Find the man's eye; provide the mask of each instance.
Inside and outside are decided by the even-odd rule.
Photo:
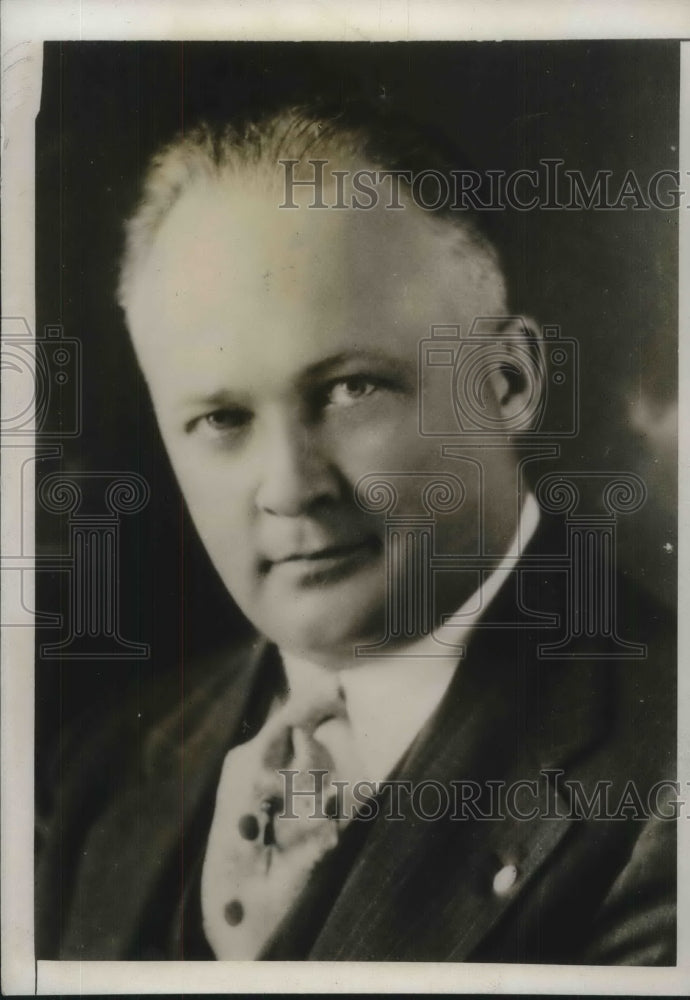
[[[191,422],[188,426],[188,430],[196,430],[208,437],[220,437],[234,434],[248,425],[251,420],[251,412],[241,409],[223,408],[211,412]]]
[[[352,405],[362,398],[372,395],[380,387],[374,380],[365,376],[351,376],[338,380],[330,385],[327,395],[327,401],[329,405],[342,407]]]

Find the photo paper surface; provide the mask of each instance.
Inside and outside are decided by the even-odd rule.
[[[18,256],[3,271],[3,565],[4,843],[4,960],[21,992],[137,992],[305,990],[679,992],[687,972],[683,886],[685,687],[678,670],[679,547],[678,398],[682,398],[682,255],[687,182],[682,126],[685,55],[677,37],[579,37],[576,29],[538,38],[517,27],[500,40],[451,26],[410,37],[293,32],[259,20],[212,35],[158,28],[154,4],[148,30],[77,37],[68,29],[12,46],[24,75],[6,100],[4,154],[18,198],[12,218],[3,197],[3,230]]]

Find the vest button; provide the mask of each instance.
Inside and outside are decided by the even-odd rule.
[[[255,840],[258,836],[260,831],[258,819],[252,814],[248,813],[240,817],[238,825],[240,834],[243,839],[251,841]]]
[[[224,916],[227,923],[231,926],[237,926],[242,921],[244,914],[243,906],[239,900],[233,900],[225,905]]]

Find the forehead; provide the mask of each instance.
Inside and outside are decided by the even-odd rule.
[[[430,218],[412,205],[399,209],[387,209],[381,191],[381,201],[372,209],[311,208],[313,189],[296,188],[292,196],[299,208],[280,207],[286,196],[276,184],[262,184],[262,174],[255,178],[234,175],[194,182],[177,201],[158,229],[147,258],[154,263],[146,278],[164,274],[179,283],[191,263],[196,282],[203,273],[212,281],[215,261],[224,265],[232,259],[237,277],[251,277],[265,262],[280,262],[298,275],[316,269],[323,275],[327,270],[353,277],[369,273],[373,263],[383,270],[410,275],[422,264],[430,271],[457,240],[457,233],[448,226],[431,223]],[[204,252],[204,260],[194,261],[200,251]],[[331,197],[326,190],[323,195],[328,204]]]
[[[414,328],[421,340],[432,323],[456,322],[487,307],[487,299],[496,295],[483,260],[473,253],[458,251],[459,234],[455,227],[431,219],[413,205],[399,210],[386,209],[383,197],[373,210],[308,208],[312,195],[307,189],[299,193],[297,209],[279,208],[284,195],[276,185],[263,184],[260,178],[234,176],[194,183],[181,197],[164,220],[134,280],[130,295],[130,326],[140,354],[174,350],[176,341],[193,335],[196,347],[229,345],[240,351],[258,338],[266,345],[289,340],[293,351],[333,339],[376,340],[379,348],[389,339],[393,348],[402,328]],[[297,330],[306,344],[296,344]]]

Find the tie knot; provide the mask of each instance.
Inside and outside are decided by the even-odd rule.
[[[294,718],[294,726],[310,736],[322,725],[334,719],[345,719],[347,715],[345,700],[341,692],[328,699],[313,700],[308,703],[301,703],[296,706],[297,713]]]
[[[270,720],[264,732],[266,747],[263,757],[264,764],[270,771],[298,764],[306,768],[331,766],[330,756],[324,757],[325,746],[319,738],[325,734],[327,738],[331,729],[327,724],[335,721],[344,722],[347,718],[346,705],[342,690],[335,681],[332,686],[321,686],[318,690],[301,686],[291,691],[285,703]]]
[[[305,662],[300,662],[296,670],[294,662],[289,673],[290,683],[288,696],[280,711],[286,725],[297,727],[310,735],[323,723],[332,719],[346,719],[347,713],[345,695],[337,674]]]

